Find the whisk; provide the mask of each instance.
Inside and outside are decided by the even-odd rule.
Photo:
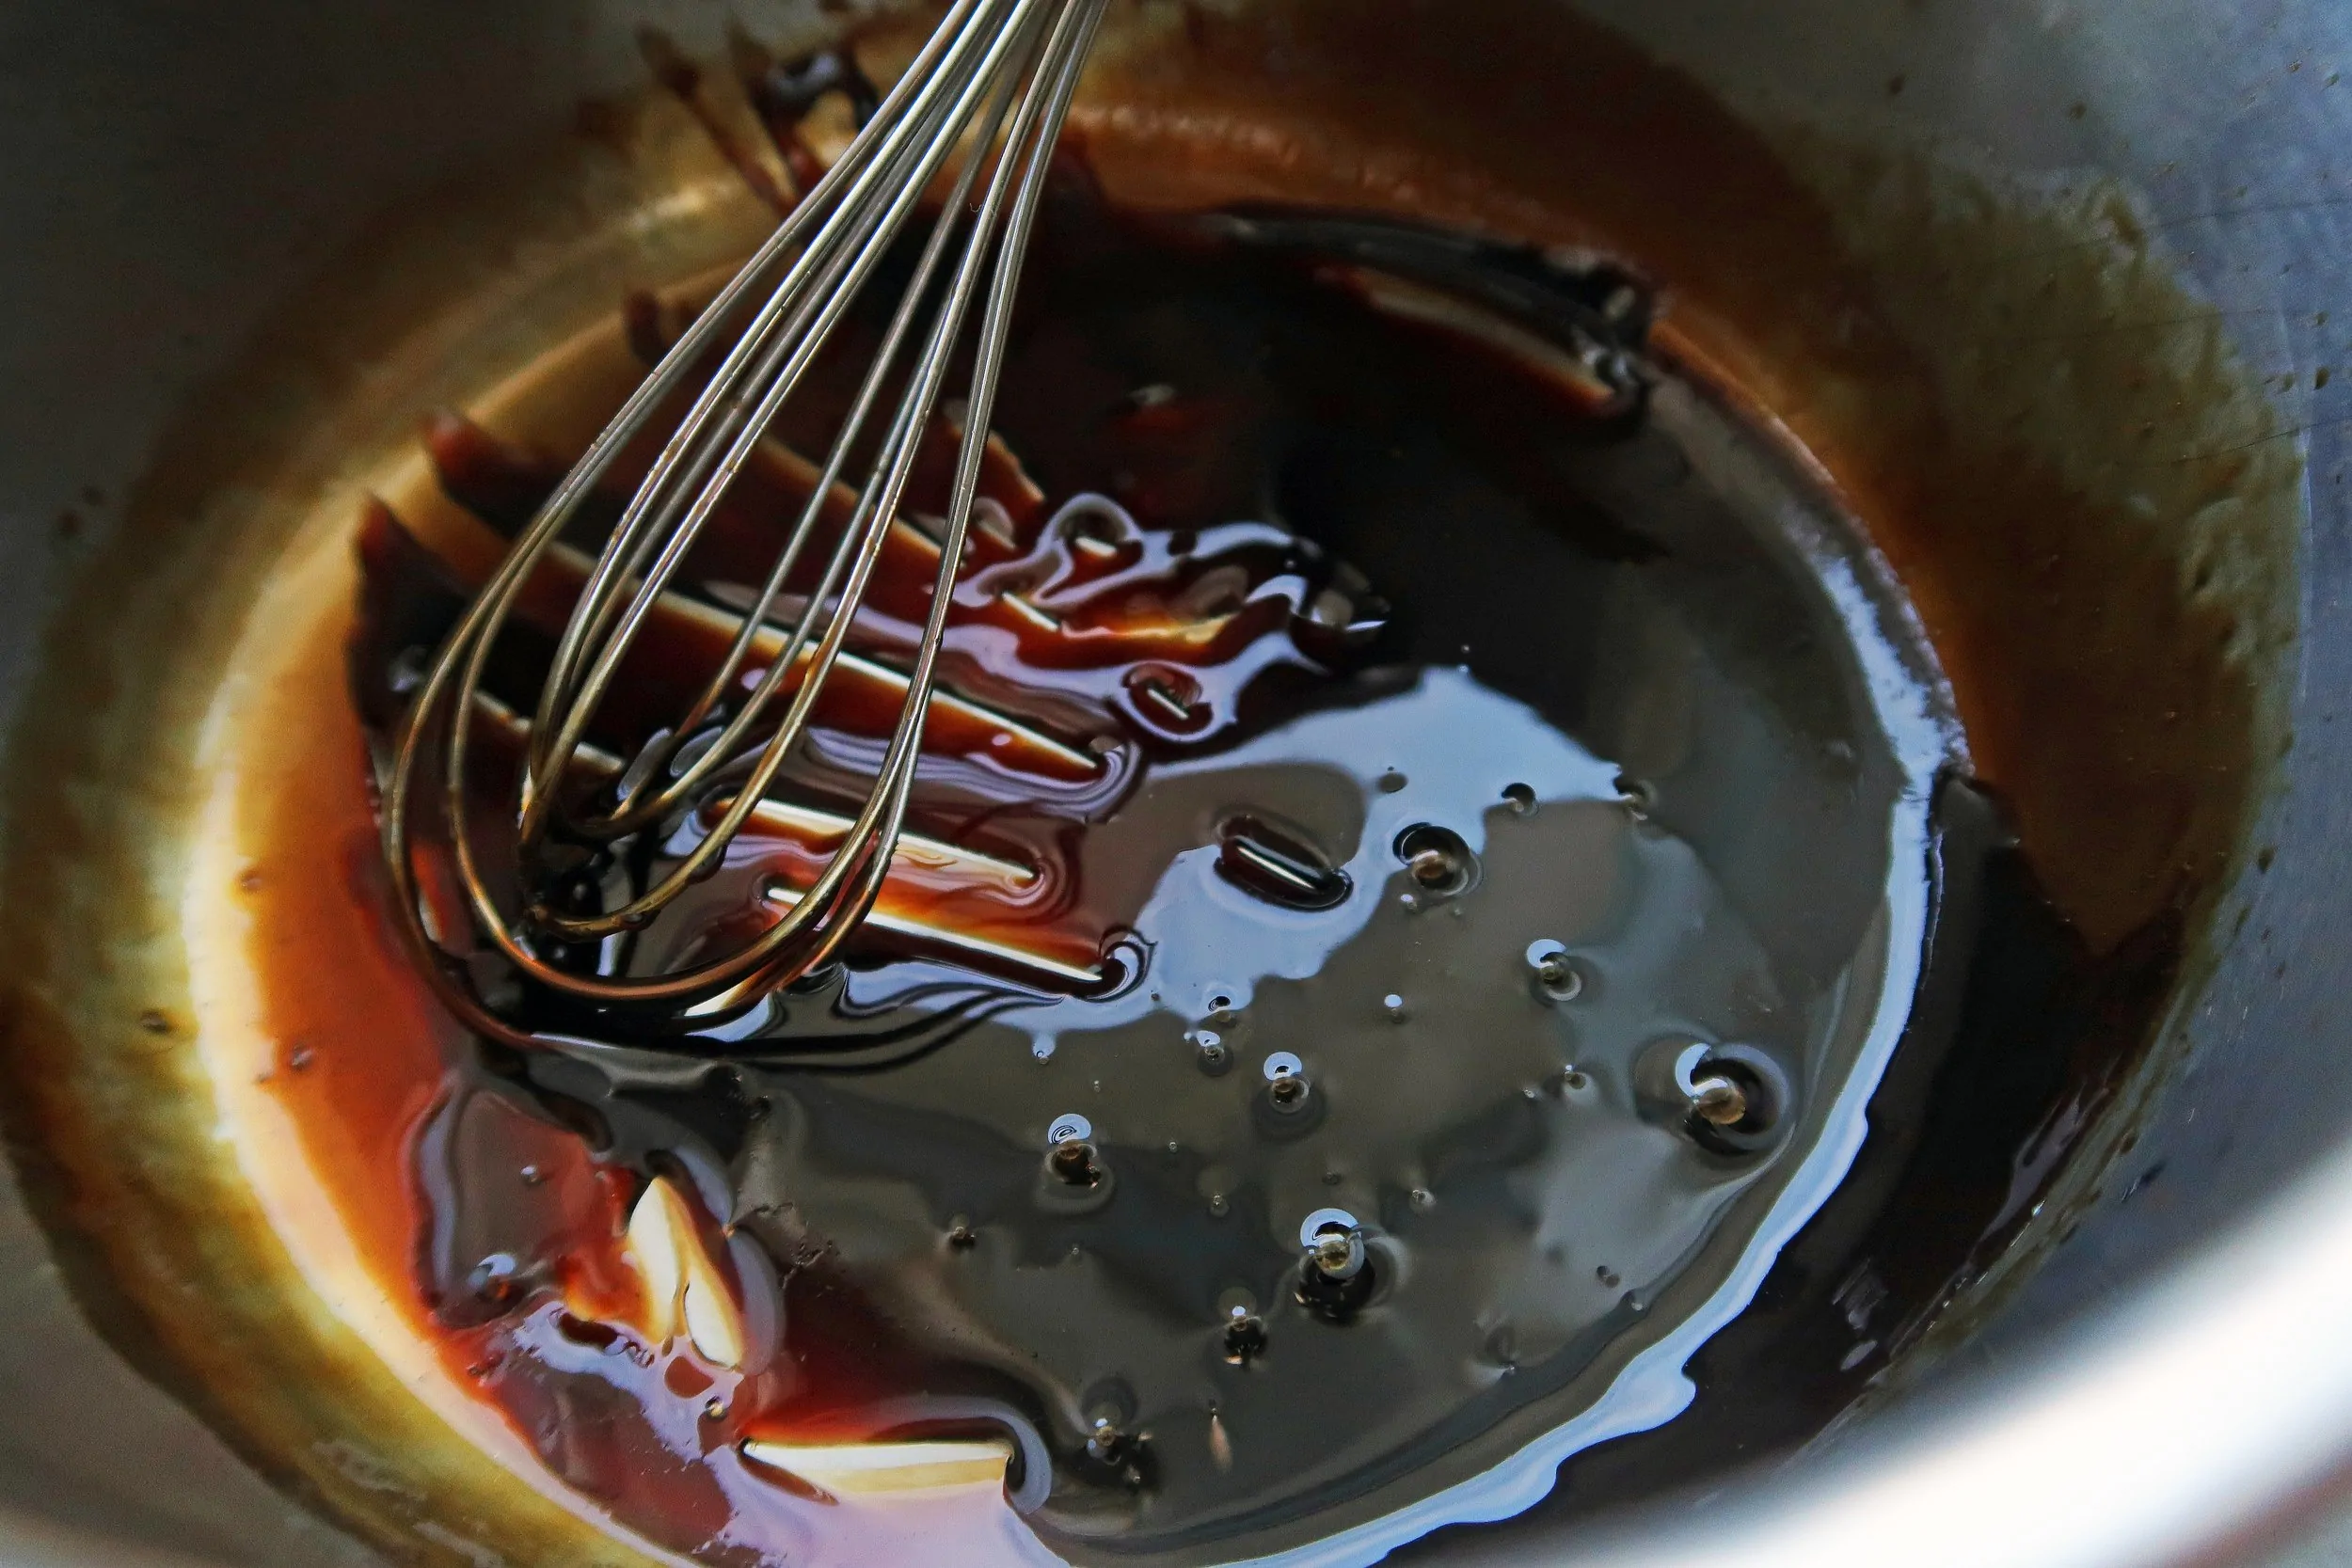
[[[493,953],[532,982],[625,1024],[627,1037],[683,1033],[827,964],[876,904],[907,814],[954,585],[964,553],[1021,268],[1073,90],[1108,0],[957,0],[857,137],[662,358],[515,541],[418,684],[383,784],[382,840],[409,947],[445,1001],[473,1028],[515,1045],[544,1042],[485,1003],[484,958]],[[928,621],[904,678],[902,705],[868,794],[813,883],[755,938],[670,973],[583,973],[547,955],[640,930],[720,864],[807,729],[871,584],[977,301],[981,307]],[[807,500],[719,664],[685,713],[652,736],[612,789],[567,788],[580,779],[610,786],[613,758],[596,756],[585,739],[632,646],[707,524],[828,342],[944,176],[947,194]],[[475,717],[492,651],[541,564],[607,471],[723,345],[725,351],[613,526],[560,635],[534,709],[513,805],[510,909],[501,908],[469,809]],[[706,806],[708,832],[616,908],[552,895],[582,861]],[[866,467],[854,508],[766,671],[745,673],[787,578],[814,550],[828,502],[854,463]],[[417,813],[437,764],[441,834],[427,899]]]

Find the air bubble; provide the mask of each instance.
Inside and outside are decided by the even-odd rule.
[[[1327,1279],[1344,1280],[1353,1278],[1365,1265],[1365,1252],[1360,1236],[1351,1231],[1332,1230],[1320,1235],[1308,1250],[1311,1266]]]
[[[1532,974],[1532,984],[1539,999],[1557,1004],[1575,1000],[1582,991],[1584,983],[1581,971],[1562,942],[1549,939],[1543,939],[1531,943],[1524,955]]]
[[[499,1252],[484,1257],[468,1275],[468,1287],[478,1299],[492,1303],[501,1303],[510,1300],[516,1292],[519,1263],[510,1253]]]
[[[1476,882],[1477,858],[1458,833],[1435,824],[1422,823],[1406,828],[1392,845],[1396,857],[1404,863],[1420,895],[1430,898],[1450,897],[1464,892]]]
[[[1212,1076],[1220,1075],[1232,1067],[1232,1050],[1216,1032],[1202,1029],[1189,1032],[1187,1037],[1195,1046],[1196,1061],[1201,1071]]]
[[[1405,998],[1399,993],[1390,993],[1383,998],[1382,1005],[1383,1010],[1391,1022],[1406,1022],[1407,1014]]]
[[[1692,1101],[1693,1113],[1708,1124],[1719,1128],[1735,1126],[1748,1117],[1749,1099],[1743,1088],[1727,1074],[1719,1074],[1697,1081]]]
[[[1047,1168],[1055,1179],[1070,1187],[1093,1188],[1102,1183],[1104,1172],[1094,1146],[1082,1138],[1070,1138],[1056,1143],[1046,1156]]]
[[[1502,797],[1511,811],[1520,816],[1533,816],[1536,809],[1537,800],[1534,788],[1523,783],[1514,783],[1505,786],[1502,793]]]
[[[1107,1416],[1096,1416],[1085,1449],[1089,1456],[1102,1463],[1116,1464],[1122,1458],[1127,1445],[1127,1437]]]
[[[1311,1312],[1330,1323],[1345,1321],[1369,1300],[1375,1288],[1371,1255],[1356,1219],[1343,1210],[1321,1210],[1308,1216],[1301,1227],[1302,1257],[1294,1291],[1298,1302]]]

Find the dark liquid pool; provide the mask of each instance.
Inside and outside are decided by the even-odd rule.
[[[1041,231],[1005,375],[991,470],[898,873],[847,961],[675,1038],[485,974],[485,990],[525,1027],[627,1049],[459,1050],[406,1173],[425,1201],[412,1270],[450,1349],[555,1474],[648,1539],[716,1563],[779,1561],[853,1521],[760,1443],[996,1437],[1024,1528],[1067,1558],[1200,1562],[1314,1547],[1312,1560],[1365,1561],[1449,1524],[1627,1501],[1809,1435],[1885,1364],[2014,1200],[2039,1121],[2161,995],[2169,949],[2089,967],[1975,788],[1934,660],[1885,572],[1797,451],[1649,345],[1650,291],[1608,263],[1328,214],[1272,211],[1152,220],[1106,208],[1073,166]],[[851,647],[864,661],[723,870],[648,932],[554,956],[601,973],[673,968],[762,927],[823,863],[826,813],[853,813],[887,729],[927,572],[922,494]],[[619,770],[694,679],[792,513],[794,475],[847,383],[820,393],[714,534],[594,739]],[[466,574],[383,507],[369,518],[354,691],[380,735],[460,600]],[[725,1354],[647,1315],[621,1227],[653,1180],[676,1195],[738,1323]],[[453,417],[429,442],[446,497],[511,534],[567,466]],[[693,810],[569,886],[583,905],[627,896],[702,831]],[[528,710],[560,602],[501,649],[486,735]],[[647,296],[626,312],[632,341],[658,355],[678,307]]]

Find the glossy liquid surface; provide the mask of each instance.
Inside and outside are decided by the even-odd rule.
[[[878,920],[849,962],[670,1053],[489,1058],[457,1042],[403,1154],[417,1190],[416,1285],[447,1348],[557,1475],[657,1542],[726,1562],[853,1526],[757,1444],[998,1434],[1018,1453],[1007,1481],[1025,1527],[1057,1552],[1205,1561],[1299,1546],[1359,1560],[1452,1519],[1508,1513],[1541,1494],[1565,1454],[1666,1419],[1690,1401],[1680,1362],[1743,1307],[1777,1247],[1835,1188],[1909,1010],[1933,901],[1928,799],[1956,734],[1883,577],[1788,456],[1641,345],[1649,305],[1628,277],[1438,233],[1292,213],[1149,224],[1107,210],[1073,166],[1043,231],[1011,360],[976,558],[961,581],[911,831]],[[929,568],[918,514],[853,644],[878,673],[829,702],[772,814],[675,918],[580,963],[660,967],[756,927],[822,863],[821,812],[854,810]],[[564,461],[452,416],[429,435],[440,506],[371,514],[353,674],[361,712],[382,725],[493,531],[517,528]],[[746,600],[799,471],[783,448],[735,500],[598,740],[627,757]],[[657,1319],[627,1224],[656,1178],[680,1194],[741,1329],[722,1354]],[[492,684],[505,712],[528,712],[536,650],[526,628]],[[1718,1128],[1692,1108],[1708,1071],[1736,1078],[1751,1111]],[[523,994],[515,1003],[541,1027],[612,1037],[613,1025]],[[650,355],[675,305],[637,303],[627,334]],[[1336,1276],[1308,1255],[1320,1231],[1353,1242]],[[547,375],[485,400],[514,418]]]

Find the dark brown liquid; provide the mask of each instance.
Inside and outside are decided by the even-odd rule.
[[[958,591],[946,685],[970,706],[931,731],[911,829],[1013,871],[906,866],[848,965],[678,1044],[659,1071],[594,1056],[453,1057],[448,1089],[416,1134],[420,1286],[467,1368],[557,1473],[654,1539],[728,1561],[827,1521],[734,1447],[745,1435],[1013,1432],[1020,1508],[1056,1549],[1079,1556],[1244,1556],[1343,1534],[1362,1558],[1448,1523],[1523,1510],[1574,1453],[1622,1498],[1818,1425],[1920,1312],[1979,1231],[1963,1220],[1928,1246],[1861,1248],[1955,1023],[1986,1031],[1988,1001],[1963,980],[1983,911],[2030,908],[1982,800],[1943,773],[1955,735],[1929,657],[1858,539],[1788,456],[1644,349],[1648,302],[1622,274],[1405,228],[1292,213],[1149,224],[1107,211],[1073,166],[1041,237],[1007,374],[989,492],[1000,508]],[[739,1370],[632,1332],[619,1222],[644,1180],[666,1172],[695,1198],[755,1346]],[[368,528],[369,600],[353,668],[363,709],[381,722],[463,584],[385,510]],[[753,930],[821,863],[823,838],[768,832],[630,950],[579,961],[658,968]],[[446,420],[432,440],[443,491],[502,532],[520,526],[564,465]],[[691,576],[706,614],[737,608],[804,490],[783,459],[738,499]],[[885,689],[829,701],[783,793],[801,803],[852,806],[894,713]],[[693,681],[714,634],[672,615],[597,738],[624,758]],[[853,643],[884,668],[908,649],[929,561],[913,534]],[[1673,1061],[1692,1049],[1745,1086],[1749,1122],[1710,1129],[1677,1095]],[[1806,1259],[1800,1300],[1836,1293],[1849,1334],[1790,1353],[1784,1253]],[[498,696],[522,710],[563,600],[559,583],[498,669]],[[1356,1226],[1366,1266],[1336,1282],[1302,1259],[1317,1224]],[[2056,927],[2006,964],[2033,995],[2069,981]],[[518,1015],[548,1030],[613,1038],[620,1022],[525,993]],[[631,335],[660,349],[663,307],[637,305]],[[1077,1164],[1047,1158],[1073,1127],[1089,1147]]]
[[[1964,780],[1945,780],[1921,853],[1937,916],[1910,1031],[1872,1096],[1860,1153],[1740,1312],[1692,1355],[1696,1402],[1671,1421],[1576,1452],[1534,1522],[1697,1483],[1815,1433],[1918,1333],[1955,1279],[2001,1247],[2141,1043],[2228,866],[2271,747],[2250,667],[2228,653],[2240,601],[2185,591],[2185,563],[2148,545],[2137,502],[2070,481],[2006,400],[1949,402],[1900,300],[1974,300],[1982,245],[2002,237],[2063,294],[2098,269],[1993,202],[1959,255],[1899,225],[1915,259],[1850,254],[1838,206],[1693,82],[1559,7],[1499,8],[1473,29],[1428,0],[1306,0],[1233,14],[1188,7],[1184,34],[1096,62],[1075,130],[1121,200],[1196,207],[1251,198],[1367,207],[1624,254],[1671,289],[1659,359],[1788,423],[1893,559],[1955,681],[1976,759],[2015,800],[2032,866]],[[969,1560],[1037,1548],[1000,1502],[912,1551],[878,1511],[822,1507],[739,1461],[740,1405],[781,1432],[864,1433],[880,1401],[931,1373],[898,1354],[910,1323],[844,1255],[790,1253],[779,1329],[793,1363],[703,1428],[691,1355],[663,1359],[620,1331],[642,1292],[614,1239],[654,1160],[598,1119],[597,1085],[516,1090],[516,1063],[483,1063],[435,1011],[385,930],[364,739],[341,679],[342,608],[264,633],[285,652],[247,706],[236,844],[252,861],[209,883],[260,983],[268,1081],[247,1098],[284,1106],[300,1155],[393,1302],[577,1495],[704,1560]],[[166,1168],[170,1134],[217,1154],[215,1113],[183,1077],[188,1004],[168,928],[193,887],[142,898],[160,847],[150,816],[110,803],[185,789],[172,712],[210,704],[221,637],[247,585],[201,518],[215,496],[284,483],[286,409],[317,406],[319,350],[358,365],[408,340],[417,295],[366,293],[389,274],[454,293],[483,277],[436,261],[448,237],[429,219],[392,249],[346,257],[359,284],[293,310],[235,380],[176,428],[54,641],[19,751],[9,886],[20,918],[8,1120],[33,1194],[96,1320],[341,1514],[412,1550],[411,1524],[479,1517],[426,1478],[445,1432],[392,1399],[343,1399],[347,1368],[251,1305],[248,1258],[219,1239],[224,1189]],[[1709,636],[1771,618],[1735,594],[1692,594],[1674,558],[1743,536],[1718,519],[1665,555],[1565,578],[1488,570],[1471,585],[1497,604],[1537,603],[1542,636],[1510,639],[1470,613],[1473,673],[1506,697],[1601,648],[1655,672],[1677,651],[1640,637],[1678,602]],[[1545,725],[1653,786],[1650,816],[1724,879],[1755,847],[1819,847],[1818,825],[1748,806],[1764,829],[1727,827],[1743,790],[1696,791],[1668,765],[1686,707],[1625,700],[1622,675],[1574,676],[1533,702]],[[686,1148],[764,1148],[736,1095],[659,1098],[628,1090]],[[1263,805],[1196,826],[1225,890],[1231,822],[1252,815],[1313,885],[1337,850]],[[2202,493],[2157,499],[2168,518],[2263,479],[2253,453],[2184,467]],[[1337,505],[1303,517],[1390,593],[1401,592]],[[1447,572],[1400,600],[1398,627],[1478,599]],[[1637,534],[1673,486],[1641,473],[1605,507]],[[1042,1083],[1077,1059],[1072,1033],[1042,1069],[1019,1018],[993,1038]],[[2187,386],[2152,356],[2149,392],[2193,405],[2233,386],[2221,369]],[[1589,465],[1539,499],[1548,528],[1597,499]],[[353,1441],[394,1458],[395,1433],[421,1439],[406,1480],[350,1465]],[[1093,1117],[1123,1197],[1140,1168],[1117,1117]],[[2013,382],[2074,369],[2076,353],[2024,340]],[[1298,1337],[1276,1321],[1239,1343],[1269,1376]],[[644,295],[625,310],[627,334],[657,348],[675,320]],[[1190,1318],[1209,1380],[1228,1377],[1225,1336]],[[1325,1493],[1296,1530],[1383,1506]],[[1484,1509],[1519,1507],[1549,1475],[1542,1459]],[[1074,1553],[1068,1519],[1076,1490],[1032,1520]],[[1732,661],[1737,685],[1769,693],[1773,656]],[[1394,645],[1343,679],[1450,648]],[[385,492],[413,525],[427,510],[404,477]],[[1798,621],[1851,635],[1800,589]],[[1101,488],[1117,476],[1077,464],[1056,482]],[[694,1183],[712,1217],[729,1199],[725,1177]],[[1365,1103],[1322,1073],[1313,1104]],[[485,1460],[482,1493],[502,1507],[516,1493]],[[328,391],[382,404],[377,383],[329,382]],[[1035,1123],[1020,1130],[1027,1175],[1043,1164]],[[1235,515],[1270,525],[1302,521],[1253,501]],[[540,1534],[507,1535],[508,1555],[553,1550]],[[1408,1531],[1457,1515],[1426,1506],[1402,1518]],[[1268,1473],[1228,1431],[1236,1473]],[[957,968],[968,993],[1012,977]],[[1019,442],[1038,474],[1053,431]],[[763,1245],[726,1276],[757,1282]],[[1742,566],[1726,585],[1784,580]],[[568,437],[532,458],[560,469]],[[517,1266],[474,1272],[503,1246]]]

